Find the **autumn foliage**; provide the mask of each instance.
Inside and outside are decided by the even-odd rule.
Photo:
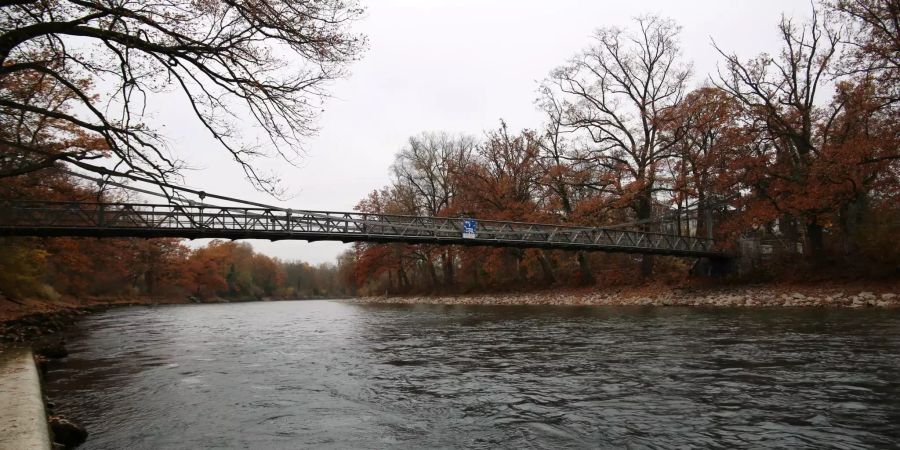
[[[718,73],[690,89],[690,65],[679,49],[679,27],[670,20],[653,16],[638,17],[632,27],[599,29],[590,46],[550,74],[540,89],[539,108],[547,114],[542,129],[513,132],[503,123],[479,139],[433,132],[415,136],[397,153],[392,184],[376,191],[358,205],[359,211],[589,225],[631,224],[634,228],[703,237],[712,236],[723,249],[750,261],[742,270],[752,276],[896,276],[900,267],[900,248],[895,237],[900,228],[900,101],[900,34],[896,1],[844,0],[819,5],[805,22],[784,17],[777,30],[783,46],[747,60],[716,46],[722,58]],[[518,249],[359,244],[343,258],[352,266],[350,283],[366,293],[469,292],[601,283],[607,285],[686,276],[694,260]]]
[[[431,131],[413,136],[396,153],[389,185],[374,190],[355,207],[360,212],[602,226],[613,226],[715,239],[720,248],[741,260],[743,276],[809,277],[813,276],[896,277],[900,272],[900,96],[900,11],[895,0],[835,0],[818,3],[807,21],[784,17],[777,28],[780,46],[750,59],[715,45],[721,59],[717,73],[698,80],[679,45],[680,26],[668,19],[650,15],[639,17],[627,27],[599,29],[584,49],[549,74],[539,87],[536,105],[546,119],[537,129],[512,130],[502,121],[478,137]],[[0,245],[0,292],[9,297],[70,295],[189,296],[196,298],[288,298],[361,294],[450,292],[457,293],[681,280],[697,266],[695,259],[527,249],[392,244],[355,244],[333,267],[283,262],[254,252],[249,244],[221,241],[193,247],[178,239],[6,239]],[[93,98],[73,95],[93,89],[89,74],[58,79],[52,57],[44,70],[9,70],[17,55],[6,55],[0,78],[0,199],[98,200],[114,198],[117,194],[74,182],[62,172],[60,160],[104,158],[125,151],[144,130],[87,132],[71,120],[79,104],[92,104]],[[289,107],[287,121],[301,134],[310,130],[297,96],[278,96],[274,104]],[[356,41],[339,39],[335,43],[349,53],[330,56],[335,68],[355,57]],[[263,115],[268,131],[285,140],[283,121],[271,122]],[[342,21],[318,31],[344,37]],[[246,160],[238,158],[252,179],[266,187]],[[250,79],[251,94],[273,90]],[[37,43],[19,58],[40,56]],[[264,106],[271,103],[252,95],[246,101]],[[219,139],[230,150],[236,151],[225,133]],[[330,7],[344,10],[344,2],[326,2]],[[162,173],[175,167],[162,163]]]
[[[315,267],[301,262],[286,262],[258,253],[247,243],[214,240],[202,246],[188,247],[185,240],[172,238],[144,239],[116,238],[0,238],[0,293],[11,298],[34,297],[54,299],[64,295],[75,298],[90,297],[193,299],[200,301],[215,299],[309,298],[346,295],[336,266],[327,264]],[[47,171],[8,179],[0,190],[0,198],[20,198],[82,201],[106,199],[109,194],[99,193],[95,186],[79,184],[60,172]]]

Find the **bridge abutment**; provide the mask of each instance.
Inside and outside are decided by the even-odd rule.
[[[723,277],[735,273],[736,269],[736,265],[735,260],[731,258],[715,256],[716,257],[700,257],[691,269],[691,275],[700,276],[715,278]]]

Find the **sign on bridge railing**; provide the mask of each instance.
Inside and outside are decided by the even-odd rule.
[[[476,238],[477,234],[477,221],[474,219],[463,219],[463,230],[462,237],[468,239],[472,239]]]

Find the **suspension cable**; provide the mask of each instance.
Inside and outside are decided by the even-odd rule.
[[[192,194],[199,196],[201,201],[197,202],[187,199],[183,200],[192,205],[208,207],[214,206],[201,202],[207,197],[261,208],[289,213],[296,212],[291,209],[220,195],[152,179],[132,174],[121,172],[69,158],[62,158],[63,160],[90,172],[96,173],[108,177],[120,177],[161,187]],[[661,217],[639,220],[623,223],[601,226],[601,228],[612,229],[654,223],[661,223],[675,219],[678,215],[698,211],[699,202],[693,205],[694,209],[687,209],[681,212],[671,213]],[[127,185],[109,180],[93,177],[61,168],[62,172],[99,183],[103,183],[138,192],[164,198],[171,202],[173,198],[167,195]],[[718,206],[740,194],[734,194],[716,202],[707,204],[707,208]]]
[[[94,165],[68,158],[63,158],[68,162],[77,166],[85,170],[107,176],[113,176],[126,178],[136,181],[151,184],[170,189],[190,193],[199,196],[201,201],[206,198],[211,198],[263,208],[267,209],[288,212],[293,210],[286,208],[220,195],[186,187],[171,184],[163,181],[159,181],[131,174],[120,172],[100,166]],[[148,191],[117,183],[113,185],[145,193],[149,193]],[[165,197],[171,201],[170,197],[157,193],[152,193],[152,195]],[[97,179],[78,174],[79,177],[91,179],[97,182]],[[202,203],[201,206],[209,206]],[[74,172],[66,171],[69,174]]]

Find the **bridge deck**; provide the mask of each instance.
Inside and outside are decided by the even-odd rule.
[[[152,205],[127,203],[101,203],[26,201],[0,202],[0,235],[17,236],[162,237],[252,239],[360,242],[428,244],[447,244],[556,249],[571,249],[685,256],[722,256],[708,239],[659,233],[604,228],[478,220],[475,238],[463,237],[463,219],[319,211],[296,211],[260,208],[213,206]]]

